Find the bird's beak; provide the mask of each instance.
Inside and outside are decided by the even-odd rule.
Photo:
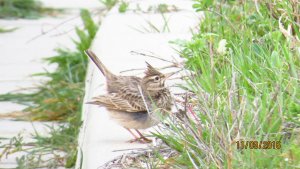
[[[167,79],[173,75],[177,73],[178,72],[173,72],[165,74],[165,79]]]

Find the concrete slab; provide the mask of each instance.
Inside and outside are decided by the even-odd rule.
[[[115,14],[111,14],[107,15],[105,20],[103,21],[103,25],[111,25],[110,29],[113,28],[119,28],[117,29],[113,29],[115,33],[115,36],[127,34],[137,34],[160,33],[184,33],[192,31],[197,31],[198,25],[200,21],[202,16],[198,15],[191,11],[179,11],[177,12],[161,14],[157,13],[149,15],[150,14],[144,14],[126,13],[121,15]],[[110,31],[103,28],[102,31]],[[118,29],[121,27],[123,29]],[[190,25],[192,26],[185,26]]]
[[[88,9],[94,8],[98,8],[103,6],[99,0],[41,0],[43,6],[54,8],[62,8],[71,9],[75,9],[90,8]]]
[[[6,114],[8,112],[18,111],[22,111],[22,110],[27,107],[24,105],[22,105],[10,102],[0,102],[0,116],[1,118],[1,114]]]
[[[143,19],[147,18],[159,25],[163,25],[164,20],[161,19],[161,15],[155,13],[145,14],[138,14],[134,13],[124,14],[118,14],[115,7],[105,18],[94,41],[92,49],[109,69],[117,75],[124,70],[146,67],[145,60],[154,66],[159,67],[171,64],[170,63],[140,55],[133,54],[131,51],[146,53],[152,53],[156,56],[171,60],[181,60],[176,50],[177,45],[172,45],[169,41],[175,41],[179,39],[191,39],[191,29],[197,28],[200,16],[198,16],[190,10],[186,12],[176,12],[167,14],[172,18],[169,32],[162,33],[152,32],[141,32],[132,28],[136,26],[144,27],[150,25]],[[143,144],[128,144],[127,141],[133,138],[123,127],[117,125],[113,120],[109,118],[108,112],[105,108],[97,106],[83,104],[83,118],[84,122],[79,139],[79,154],[76,169],[80,167],[80,161],[83,159],[82,168],[87,169],[101,168],[106,162],[113,159],[124,152],[114,152],[112,150],[138,148],[147,146]],[[86,85],[86,91],[85,102],[90,101],[92,97],[105,93],[105,80],[99,70],[91,63],[88,70]],[[141,71],[133,71],[127,72],[121,75],[135,75],[142,76]],[[152,3],[150,1],[135,1],[143,6],[147,2],[146,6]],[[179,1],[182,3],[186,2],[190,5],[191,1]],[[155,4],[160,3],[159,1],[151,1]],[[187,18],[195,18],[190,20],[184,17],[188,13]],[[174,3],[178,1],[165,1]],[[171,70],[164,70],[168,72]]]
[[[8,138],[14,137],[15,136],[19,133],[22,133],[25,137],[29,137],[30,139],[32,132],[33,134],[36,130],[39,134],[44,135],[48,135],[46,134],[50,131],[48,127],[45,126],[53,126],[53,127],[57,126],[57,123],[49,122],[35,122],[21,121],[17,121],[6,119],[1,119],[0,122],[0,129],[1,137]]]

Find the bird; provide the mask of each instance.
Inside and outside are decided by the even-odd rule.
[[[93,51],[88,48],[85,52],[87,56],[91,59],[106,78],[106,86],[107,93],[103,95],[97,96],[92,99],[89,104],[104,106],[108,110],[110,117],[116,121],[120,125],[130,132],[135,138],[131,142],[139,141],[142,142],[152,142],[148,139],[138,130],[148,128],[158,124],[164,116],[171,111],[172,105],[172,98],[169,89],[166,87],[165,82],[168,78],[176,73],[175,72],[164,74],[160,72],[147,62],[147,68],[143,77],[142,78],[135,76],[122,76],[113,74],[99,59]],[[140,137],[136,136],[131,130],[134,129]]]

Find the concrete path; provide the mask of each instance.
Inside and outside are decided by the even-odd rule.
[[[70,39],[76,37],[75,32],[70,30],[74,29],[74,25],[82,25],[80,17],[74,17],[79,15],[79,9],[83,8],[94,9],[98,9],[103,5],[97,0],[41,0],[45,7],[60,8],[66,9],[65,13],[54,17],[49,16],[43,17],[37,20],[27,20],[23,19],[11,20],[0,20],[0,27],[17,27],[18,29],[10,33],[0,33],[0,47],[1,51],[0,58],[0,94],[3,94],[25,88],[33,87],[42,81],[47,79],[39,77],[30,77],[31,74],[47,71],[53,71],[56,66],[54,65],[48,65],[41,59],[52,56],[56,54],[54,50],[57,47],[67,47],[71,49],[75,47]],[[30,135],[35,129],[40,132],[46,134],[47,131],[44,125],[52,125],[53,123],[34,122],[34,123],[23,121],[14,121],[11,119],[0,119],[0,138],[10,138],[17,135],[19,132],[23,132],[27,140],[30,139]],[[15,111],[19,111],[26,107],[24,106],[8,102],[0,102],[0,114]],[[16,166],[15,158],[23,154],[19,153],[8,157],[8,159],[0,160],[0,168],[12,168]],[[59,25],[62,25],[51,32],[28,43],[28,41],[44,32],[54,28]],[[71,18],[76,18],[64,24],[60,24]]]
[[[157,7],[162,1],[148,0],[150,1],[132,1],[129,6],[129,11],[124,14],[120,14],[117,7],[111,10],[103,21],[101,27],[93,44],[92,49],[110,70],[117,74],[122,71],[137,68],[146,68],[145,60],[156,67],[159,67],[171,64],[157,59],[153,59],[139,55],[134,55],[131,51],[146,53],[152,52],[157,56],[170,60],[176,59],[180,60],[178,54],[174,48],[178,48],[178,45],[172,45],[169,41],[173,41],[191,38],[191,31],[196,31],[200,22],[200,16],[193,11],[192,6],[192,1],[182,0],[167,0],[162,2],[168,6],[177,8],[177,10],[162,14],[155,11],[145,12],[151,7]],[[146,147],[146,144],[132,143],[127,143],[133,137],[123,128],[117,125],[114,121],[110,119],[105,108],[92,105],[85,104],[83,110],[83,117],[84,123],[80,137],[79,152],[80,152],[77,165],[76,169],[80,167],[80,161],[83,160],[82,169],[94,169],[101,168],[107,162],[124,153],[124,151],[118,152],[114,152],[114,150],[119,150]],[[95,68],[94,64],[90,64],[86,84],[86,95],[85,102],[90,101],[92,97],[105,93],[105,79],[97,68]],[[143,75],[142,71],[131,71],[121,75]],[[139,11],[134,11],[138,7]]]

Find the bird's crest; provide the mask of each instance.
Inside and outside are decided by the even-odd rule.
[[[146,62],[147,66],[147,70],[145,72],[146,76],[160,75],[163,73],[160,72],[149,64],[150,63]]]

